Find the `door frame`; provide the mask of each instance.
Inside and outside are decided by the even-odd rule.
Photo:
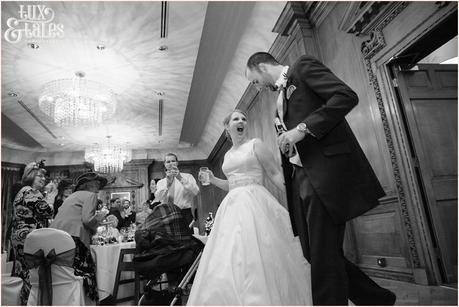
[[[399,106],[396,89],[394,85],[391,70],[391,62],[411,46],[422,38],[426,33],[435,28],[457,11],[457,3],[432,3],[433,11],[429,17],[419,16],[418,25],[402,34],[396,43],[387,44],[384,38],[383,27],[368,40],[362,44],[362,51],[370,82],[374,88],[381,115],[390,153],[394,176],[400,203],[402,218],[402,226],[407,236],[413,270],[413,278],[416,283],[423,284],[441,284],[442,280],[431,238],[428,222],[423,206],[421,194],[415,172],[415,164],[411,157],[409,138],[405,129],[402,113]],[[409,7],[409,3],[395,16],[391,16],[392,19],[403,18],[401,12]],[[363,46],[369,46],[365,51]]]

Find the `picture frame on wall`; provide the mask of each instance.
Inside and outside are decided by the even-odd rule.
[[[111,193],[111,199],[119,198],[122,201],[126,199],[130,201],[131,201],[131,193],[129,192],[115,192]]]

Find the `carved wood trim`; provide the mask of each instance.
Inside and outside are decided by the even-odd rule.
[[[413,223],[408,210],[406,197],[401,178],[401,174],[399,164],[397,160],[394,140],[387,116],[380,88],[375,74],[372,67],[371,59],[381,50],[386,46],[386,44],[382,30],[409,5],[409,2],[403,2],[396,8],[380,23],[378,27],[371,32],[369,39],[362,43],[361,50],[364,60],[370,83],[373,87],[381,117],[386,141],[389,150],[392,167],[402,216],[402,221],[405,227],[411,259],[414,268],[420,268],[421,264],[418,253],[412,225]]]
[[[293,22],[297,20],[302,21],[310,22],[306,19],[304,6],[303,2],[287,2],[272,31],[272,32],[277,33],[282,36],[286,36],[289,35],[289,32],[292,27]]]
[[[350,3],[348,8],[340,25],[339,29],[346,32],[354,34],[357,36],[362,35],[368,35],[377,28],[381,29],[386,26],[381,24],[387,22],[387,20],[391,20],[391,16],[397,11],[403,10],[406,6],[406,2],[368,1],[360,1],[356,2]]]
[[[379,278],[389,279],[407,282],[414,282],[414,280],[412,272],[405,272],[400,270],[394,271],[387,269],[376,267],[375,268],[363,265],[358,267],[362,269],[363,273],[364,272],[368,275]]]
[[[8,162],[1,162],[1,168],[5,170],[9,170],[20,171],[24,169],[26,165],[24,164]]]
[[[311,23],[314,27],[319,27],[320,25],[323,21],[333,9],[334,7],[337,3],[336,1],[314,1],[312,2],[305,2],[304,6],[307,18]]]

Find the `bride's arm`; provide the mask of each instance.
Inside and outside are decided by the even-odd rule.
[[[218,187],[223,190],[228,191],[229,189],[229,187],[228,180],[221,179],[214,176],[212,171],[208,170],[209,175],[209,179],[210,183]]]
[[[270,179],[280,190],[284,190],[284,177],[282,173],[279,168],[275,164],[275,159],[270,149],[259,139],[255,139],[254,146],[254,151],[258,160],[261,164]]]

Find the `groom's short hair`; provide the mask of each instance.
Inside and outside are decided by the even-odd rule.
[[[250,57],[247,62],[247,68],[251,69],[256,68],[258,68],[259,63],[264,63],[274,65],[280,65],[280,64],[270,53],[264,52],[259,52],[255,53],[251,56]]]

